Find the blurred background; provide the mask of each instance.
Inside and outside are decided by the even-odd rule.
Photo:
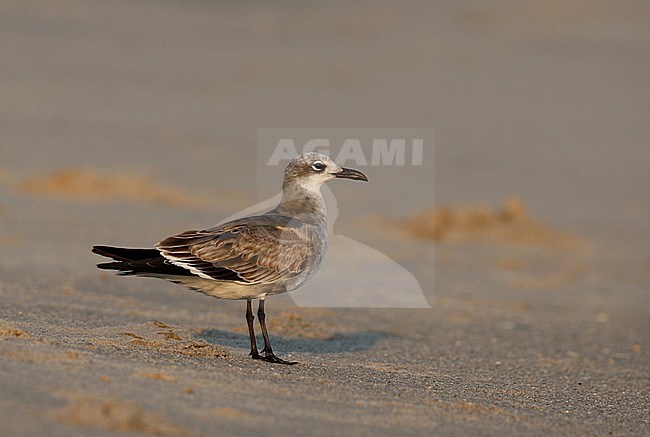
[[[9,435],[39,435],[53,430],[41,413],[61,406],[60,390],[76,390],[75,395],[115,396],[166,414],[206,435],[217,429],[240,431],[243,416],[249,433],[263,428],[281,434],[320,431],[334,435],[346,425],[359,433],[429,432],[435,424],[448,434],[515,433],[635,434],[647,419],[650,205],[650,2],[600,0],[343,2],[3,0],[0,4],[0,328],[0,404],[0,419]],[[339,212],[334,231],[406,268],[420,282],[430,310],[300,310],[286,295],[272,298],[270,329],[278,354],[296,354],[306,365],[267,373],[249,362],[242,302],[218,302],[160,281],[103,276],[94,266],[93,244],[149,246],[168,234],[211,225],[267,197],[268,186],[280,188],[281,168],[267,167],[260,181],[260,156],[267,152],[261,129],[432,128],[435,140],[425,146],[422,168],[362,166],[371,183],[331,183]],[[387,270],[361,252],[331,250],[327,263],[343,282],[336,290],[347,297],[351,277],[384,282],[391,292],[405,282],[384,281]],[[170,354],[132,344],[132,338],[161,335],[154,319],[168,324],[170,343],[176,328],[191,346],[199,339],[230,351],[222,358]],[[277,422],[264,421],[269,407],[249,395],[255,390],[274,396]],[[306,285],[304,292],[328,293],[328,282]],[[146,365],[172,378],[138,376]],[[170,381],[181,381],[195,391],[183,392]],[[72,424],[97,422],[90,413]],[[367,295],[376,289],[357,285]],[[70,434],[63,424],[56,432]]]
[[[647,249],[638,243],[650,238],[649,131],[650,8],[645,2],[573,1],[511,2],[363,2],[332,4],[198,1],[194,2],[41,2],[19,1],[0,5],[0,216],[5,265],[19,267],[35,263],[58,271],[66,261],[75,270],[90,268],[95,259],[87,250],[95,242],[149,246],[163,236],[189,228],[208,227],[278,191],[282,169],[261,166],[277,143],[264,141],[264,132],[281,129],[339,133],[340,129],[384,128],[423,128],[435,133],[425,144],[423,167],[366,166],[372,184],[330,184],[341,210],[334,230],[377,248],[416,272],[432,246],[416,247],[419,240],[441,241],[439,226],[450,217],[435,216],[436,207],[458,204],[480,209],[451,214],[461,233],[501,215],[498,209],[514,198],[523,214],[540,218],[554,228],[608,244],[617,243],[647,264]],[[433,287],[433,275],[419,274],[419,279]],[[331,153],[335,158],[343,142],[332,141]],[[62,247],[70,254],[62,261]]]
[[[648,165],[648,56],[650,9],[646,2],[581,1],[495,2],[468,1],[426,2],[283,3],[198,1],[72,2],[5,1],[0,8],[0,35],[0,166],[14,177],[26,178],[69,167],[148,172],[163,182],[216,197],[230,191],[252,197],[255,184],[241,177],[253,168],[258,128],[418,127],[435,129],[435,186],[429,188],[439,201],[501,202],[504,197],[517,192],[540,214],[577,227],[585,221],[629,220],[628,210],[648,205],[647,173]]]
[[[366,168],[375,188],[334,184],[332,188],[340,201],[340,232],[349,234],[360,217],[376,214],[398,219],[448,203],[498,205],[515,194],[537,215],[559,227],[633,244],[648,236],[650,150],[648,146],[650,10],[646,2],[577,1],[505,2],[361,2],[336,4],[196,1],[70,2],[7,1],[0,6],[0,162],[2,235],[6,241],[35,240],[46,264],[62,241],[81,250],[93,238],[148,246],[161,235],[188,227],[207,226],[259,200],[257,156],[268,146],[258,141],[259,128],[433,128],[436,140],[424,150],[426,172],[418,174],[416,185],[410,168]],[[15,246],[8,261],[20,263],[35,253],[31,243]]]

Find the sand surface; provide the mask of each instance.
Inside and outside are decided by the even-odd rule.
[[[69,2],[7,1],[0,5],[0,429],[2,435],[369,435],[647,435],[650,428],[650,200],[649,95],[650,8],[646,2],[364,2],[348,5],[215,2]],[[258,128],[415,127],[435,129],[435,146],[424,150],[428,179],[414,167],[363,167],[371,183],[333,183],[339,212],[334,231],[394,260],[419,283],[429,308],[331,308],[300,305],[288,294],[268,299],[268,326],[277,355],[300,362],[286,367],[249,360],[244,302],[219,301],[155,279],[124,278],[96,270],[92,244],[148,246],[170,234],[215,223],[260,200],[255,167],[266,146],[257,144]],[[327,255],[331,265],[344,265],[362,279],[374,279],[369,259],[333,250]],[[304,292],[328,293],[327,279],[306,286]]]

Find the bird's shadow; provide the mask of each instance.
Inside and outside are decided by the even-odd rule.
[[[390,334],[382,332],[356,332],[352,333],[335,333],[325,338],[301,338],[271,335],[270,338],[273,349],[285,353],[301,352],[326,353],[354,352],[367,350],[383,339],[390,337]],[[249,336],[245,334],[216,329],[205,329],[193,335],[215,345],[246,349],[250,348]],[[256,338],[258,346],[265,344],[260,334]]]

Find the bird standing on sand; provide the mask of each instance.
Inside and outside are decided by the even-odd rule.
[[[100,269],[119,270],[119,274],[161,278],[217,298],[247,300],[246,318],[249,331],[252,358],[280,364],[296,364],[279,358],[272,351],[265,321],[264,303],[267,296],[292,291],[306,283],[320,269],[327,246],[327,221],[325,205],[320,189],[324,183],[336,178],[368,181],[367,177],[360,171],[341,167],[327,156],[319,153],[309,152],[297,156],[289,162],[284,174],[282,200],[275,208],[263,214],[241,218],[204,230],[191,230],[162,240],[152,249],[137,249],[94,245],[93,252],[111,258],[115,261],[97,265]],[[257,349],[253,323],[254,319],[251,302],[259,298],[258,317],[264,340],[263,356]]]

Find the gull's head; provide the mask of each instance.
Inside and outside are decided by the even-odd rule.
[[[318,191],[323,184],[335,178],[368,181],[367,177],[361,172],[354,169],[344,168],[335,163],[331,158],[326,155],[315,152],[307,152],[299,155],[290,161],[285,171],[283,186],[285,188],[291,185],[297,185],[309,191]]]

